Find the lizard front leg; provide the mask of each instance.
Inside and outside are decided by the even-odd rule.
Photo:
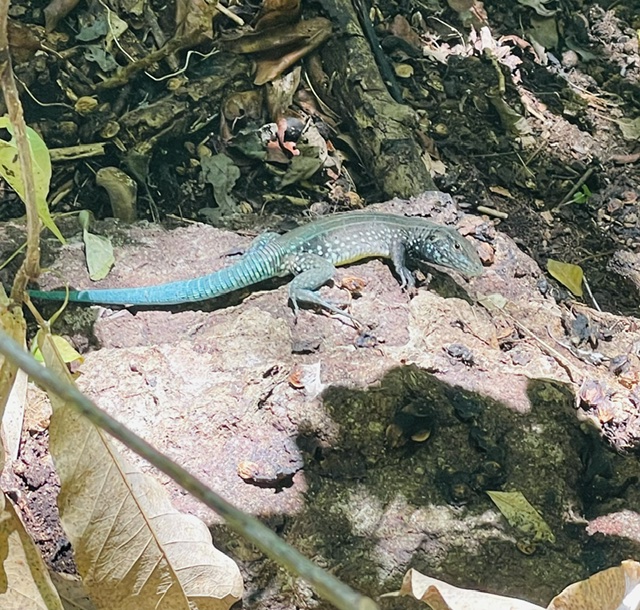
[[[293,256],[287,264],[289,271],[295,275],[289,286],[289,296],[296,318],[299,310],[299,303],[308,303],[317,305],[329,311],[350,318],[355,324],[360,324],[355,318],[336,305],[324,299],[318,294],[317,290],[332,279],[336,272],[335,266],[328,260],[318,255],[310,253],[303,253]]]
[[[401,288],[411,293],[415,291],[415,279],[411,271],[405,266],[406,250],[404,243],[398,239],[392,242],[390,250],[390,256],[396,272],[400,279]]]

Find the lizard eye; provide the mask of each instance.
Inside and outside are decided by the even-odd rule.
[[[457,243],[455,243],[454,246],[455,250],[460,250],[461,248],[461,244]]]

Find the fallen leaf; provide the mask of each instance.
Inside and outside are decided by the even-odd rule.
[[[96,185],[100,186],[106,190],[110,201],[112,212],[114,217],[126,223],[133,223],[137,217],[137,182],[126,173],[115,167],[108,166],[102,168],[97,172],[95,177]],[[89,218],[85,221],[81,219],[81,224],[88,223]]]
[[[196,46],[206,40],[210,40],[214,38],[213,27],[213,21],[218,12],[216,1],[198,0],[178,0],[175,5],[176,9],[176,14],[175,21],[177,25],[175,36],[190,41],[190,46]]]
[[[533,507],[522,493],[518,491],[514,492],[488,491],[486,492],[512,527],[517,529],[526,536],[532,539],[533,542],[555,542],[555,536],[538,511]]]
[[[558,32],[556,20],[554,17],[542,18],[537,18],[531,17],[531,28],[528,33],[536,42],[546,49],[556,49],[558,45]]]
[[[117,608],[121,610],[156,610],[160,607],[175,610],[188,610],[197,606],[200,610],[225,610],[239,600],[242,593],[242,581],[237,565],[214,547],[207,526],[195,517],[178,513],[171,505],[166,490],[154,479],[140,472],[124,460],[105,433],[98,429],[60,397],[50,394],[53,411],[50,427],[50,451],[61,482],[58,504],[62,525],[71,542],[78,571],[91,598],[99,608]],[[57,354],[50,337],[43,336],[40,346],[47,365],[55,374],[72,383],[69,373]]]
[[[222,153],[208,157],[206,156],[201,156],[200,161],[204,179],[212,185],[215,199],[219,206],[222,214],[228,214],[235,211],[236,203],[231,195],[231,192],[241,174],[240,170],[230,157]]]
[[[11,53],[15,63],[20,64],[32,60],[35,52],[42,49],[45,37],[43,28],[34,24],[26,24],[9,19],[7,23],[7,31]]]
[[[11,426],[5,419],[5,410],[11,396],[17,376],[17,367],[0,355],[0,433],[0,473],[3,469],[5,454],[2,438],[4,434],[10,456],[15,452],[16,445],[19,441],[24,407],[24,402],[19,400],[12,410],[11,420],[15,423]],[[1,283],[0,286],[0,329],[20,345],[25,345],[26,326],[21,307],[13,305],[7,296]]]
[[[115,262],[115,258],[113,252],[113,247],[110,241],[107,237],[92,234],[85,230],[83,233],[83,239],[85,246],[85,255],[90,278],[95,281],[105,278]]]
[[[396,75],[400,78],[409,78],[413,76],[414,72],[413,66],[409,64],[396,64],[394,67],[394,71]]]
[[[543,608],[523,600],[467,589],[458,588],[443,581],[423,575],[414,569],[410,569],[405,576],[399,594],[406,596],[411,596],[420,601],[424,602],[434,610],[544,610]]]
[[[25,529],[14,508],[2,491],[0,493],[0,608],[26,610],[63,610],[62,603],[54,586],[39,551]]]
[[[510,191],[504,187],[497,185],[495,186],[490,186],[489,189],[490,192],[497,194],[510,199],[514,199],[514,197]]]
[[[53,31],[56,27],[60,20],[67,16],[78,4],[80,0],[52,0],[44,9],[46,31],[49,32]]]
[[[266,102],[270,120],[277,123],[281,118],[285,116],[291,105],[296,91],[300,83],[301,71],[301,67],[297,67],[286,74],[274,79],[266,85]]]
[[[640,139],[640,117],[634,119],[624,118],[626,119],[615,120],[619,127],[622,133],[624,139],[632,141]]]
[[[292,158],[290,165],[282,179],[280,184],[280,188],[311,178],[322,166],[324,162],[317,156],[299,155]],[[311,155],[310,146],[307,150],[307,154]]]
[[[548,9],[544,6],[552,0],[517,0],[519,4],[532,8],[539,15],[543,17],[551,17],[556,13],[556,9],[552,10]]]
[[[571,291],[575,296],[582,297],[583,293],[582,283],[583,281],[583,271],[579,266],[572,264],[566,263],[552,259],[548,259],[547,264],[547,269],[551,276]]]
[[[65,610],[96,610],[96,607],[90,599],[85,589],[79,576],[61,573],[50,572],[50,577],[63,603]]]
[[[509,301],[502,295],[498,293],[494,293],[483,297],[480,297],[479,302],[486,308],[490,311],[500,310],[504,310]]]
[[[254,84],[262,85],[276,78],[302,58],[309,54],[329,38],[332,30],[331,21],[318,17],[297,23],[292,26],[288,26],[291,32],[285,32],[281,43],[287,39],[297,39],[298,43],[292,46],[282,44],[278,45],[288,49],[278,57],[272,58],[265,58],[257,60],[257,66]],[[273,28],[277,30],[281,28]]]
[[[417,49],[421,49],[423,45],[422,39],[416,32],[409,22],[405,17],[398,13],[395,16],[389,27],[389,33],[400,38]]]
[[[263,0],[259,13],[256,19],[255,26],[256,31],[264,30],[278,26],[287,23],[291,23],[297,21],[300,13],[300,0]]]
[[[640,606],[640,562],[627,560],[622,562],[620,566],[613,567],[597,573],[587,579],[570,585],[551,601],[547,610],[638,610]]]

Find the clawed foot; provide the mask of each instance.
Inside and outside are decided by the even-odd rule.
[[[415,280],[412,275],[412,280],[414,280],[406,285],[401,286],[406,293],[412,298],[418,294],[418,290],[415,284]],[[431,273],[427,273],[427,276],[422,276],[422,272],[418,272],[419,276],[418,279],[421,280],[421,284],[424,288],[428,287],[433,277]]]
[[[349,319],[357,330],[361,330],[366,328],[364,324],[345,310],[344,308],[349,307],[349,303],[345,304],[341,303],[336,303],[324,300],[318,300],[311,303],[325,311],[341,317],[345,317]],[[294,324],[297,324],[300,308],[297,300],[290,297],[290,300],[294,316]]]
[[[349,307],[350,303],[343,304],[339,303],[327,302],[325,308],[325,309],[334,314],[338,316],[347,317],[353,324],[356,330],[361,330],[365,328],[365,325],[356,318],[346,311],[344,310]]]

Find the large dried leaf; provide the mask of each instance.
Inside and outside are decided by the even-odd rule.
[[[60,20],[67,16],[78,4],[79,0],[53,0],[45,7],[44,11],[46,30],[49,32],[53,31],[56,27]]]
[[[17,368],[0,354],[0,472],[3,468],[5,453],[3,446],[3,436],[10,454],[15,452],[20,435],[24,404],[12,392],[17,374]],[[0,329],[19,344],[23,345],[25,341],[26,324],[20,307],[16,306],[12,307],[2,285],[0,283]],[[10,416],[4,416],[10,396],[14,399]]]
[[[50,429],[50,450],[62,484],[58,501],[62,524],[73,546],[78,569],[88,593],[98,608],[113,610],[226,610],[241,597],[242,581],[236,564],[213,547],[210,534],[205,524],[193,516],[180,514],[172,508],[164,488],[153,479],[137,471],[122,458],[106,435],[91,424],[61,399],[52,395],[53,414]],[[71,380],[66,368],[62,365],[49,339],[45,338],[41,347],[47,366],[57,374]]]
[[[607,569],[594,575],[587,579],[573,584],[565,588],[563,592],[554,598],[548,606],[548,610],[638,610],[640,606],[640,564],[636,561],[626,560],[619,566]]]
[[[95,606],[89,597],[80,578],[76,575],[63,574],[54,572],[50,572],[51,579],[55,587],[62,602],[64,610],[96,610]]]
[[[332,30],[331,21],[320,17],[309,19],[289,26],[291,31],[286,33],[284,38],[300,35],[303,42],[292,49],[288,49],[280,56],[273,58],[262,58],[258,60],[254,84],[261,85],[271,81],[279,76],[301,59],[317,48],[330,37]],[[266,32],[276,31],[283,28],[274,28]]]
[[[272,28],[285,23],[291,23],[297,21],[300,11],[300,0],[263,0],[259,13],[256,19],[255,28],[257,31]]]
[[[176,22],[177,26],[176,35],[189,41],[191,46],[195,46],[204,41],[213,39],[214,35],[213,30],[213,21],[218,13],[217,6],[217,1],[199,0],[178,0],[176,3]]]
[[[442,581],[424,575],[414,569],[410,569],[405,576],[399,594],[412,596],[416,599],[424,602],[434,610],[544,610],[539,606],[522,600],[466,589],[459,588]]]
[[[52,583],[45,565],[35,545],[25,530],[13,507],[4,495],[0,491],[0,609],[5,610],[63,610],[62,604]]]
[[[29,384],[29,377],[25,372],[20,369],[17,372],[8,400],[5,407],[4,414],[0,416],[2,420],[0,440],[0,453],[2,450],[2,445],[4,442],[5,456],[9,462],[13,462],[18,458],[24,418],[27,392]],[[2,470],[2,458],[0,455],[0,470]],[[17,340],[24,342],[24,336]]]

